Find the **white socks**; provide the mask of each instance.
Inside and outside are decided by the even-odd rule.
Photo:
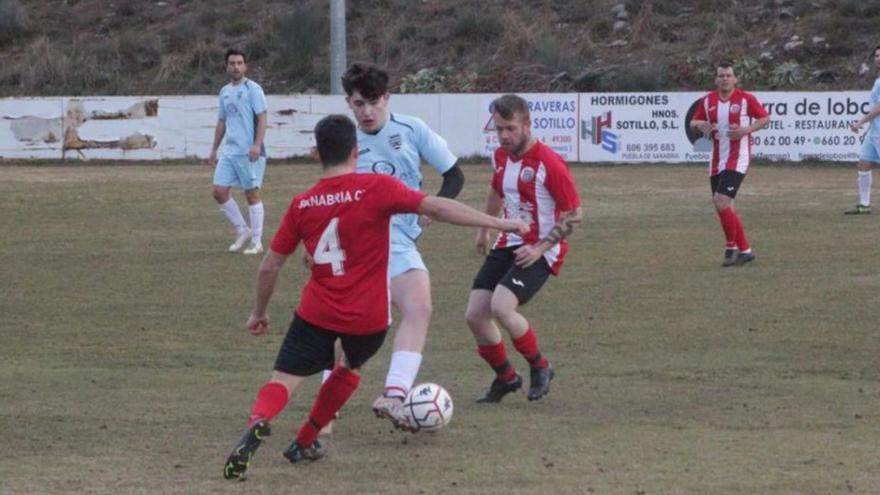
[[[248,228],[236,202],[231,196],[228,201],[220,205],[220,210],[224,215],[234,226],[238,235],[240,235]]]
[[[859,193],[859,204],[866,206],[870,206],[870,197],[872,181],[872,170],[866,171],[858,171],[858,176],[857,181]]]
[[[392,355],[389,371],[386,377],[385,388],[385,394],[389,396],[398,396],[402,397],[406,395],[412,386],[418,373],[422,359],[422,354],[414,352],[404,351],[394,351]]]
[[[252,242],[256,243],[260,243],[263,228],[264,212],[263,202],[260,202],[249,206],[251,231],[252,233]]]

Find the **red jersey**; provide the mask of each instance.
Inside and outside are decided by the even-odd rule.
[[[502,148],[496,149],[493,158],[494,175],[490,185],[504,200],[504,218],[521,218],[531,228],[525,236],[520,236],[515,233],[500,233],[494,247],[501,248],[526,244],[535,244],[548,235],[550,231],[556,224],[562,212],[573,210],[581,205],[576,186],[569,169],[562,157],[538,140],[521,158],[512,157]],[[558,274],[568,248],[568,242],[564,239],[543,254],[549,265],[553,274]]]
[[[426,194],[411,189],[395,178],[379,174],[351,174],[322,179],[307,191],[294,197],[271,244],[271,249],[279,254],[291,255],[301,240],[314,262],[309,279],[303,290],[297,314],[310,323],[325,329],[347,334],[370,334],[386,329],[390,323],[388,275],[390,217],[398,213],[416,213]]]
[[[750,162],[751,141],[749,134],[737,140],[728,139],[727,134],[730,126],[734,124],[743,127],[751,124],[751,119],[767,117],[768,113],[754,95],[735,87],[733,92],[727,100],[722,100],[716,90],[705,95],[693,114],[692,120],[703,120],[717,125],[717,132],[713,132],[713,150],[710,166],[710,175],[716,175],[723,170],[731,170],[743,173],[747,172]]]

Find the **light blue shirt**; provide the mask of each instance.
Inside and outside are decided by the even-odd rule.
[[[870,96],[871,109],[880,104],[880,78],[877,78],[874,83]],[[870,121],[869,127],[868,136],[875,139],[880,138],[880,117],[876,117]]]
[[[450,152],[446,141],[432,130],[421,120],[415,117],[391,113],[386,123],[377,134],[369,134],[358,129],[357,134],[359,153],[357,164],[357,173],[379,173],[396,177],[412,189],[420,190],[422,181],[421,164],[423,160],[442,175],[455,165],[457,157]],[[411,244],[421,233],[417,214],[399,214],[392,217],[392,229],[391,240],[393,244]]]
[[[229,83],[222,88],[219,95],[219,104],[218,119],[225,122],[225,141],[221,152],[230,155],[247,155],[256,138],[257,120],[258,115],[267,111],[266,99],[262,89],[257,83],[245,78],[240,84],[236,85]],[[263,144],[260,155],[265,156],[265,146]]]

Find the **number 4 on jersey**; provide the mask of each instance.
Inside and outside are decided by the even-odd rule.
[[[315,264],[330,264],[334,276],[344,275],[344,270],[343,262],[345,259],[345,252],[340,246],[337,227],[338,225],[338,217],[333,217],[321,235],[315,250],[313,257]]]

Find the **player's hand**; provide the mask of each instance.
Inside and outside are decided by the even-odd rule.
[[[475,241],[475,247],[478,254],[485,255],[488,253],[490,240],[490,235],[488,229],[481,228],[478,229]]]
[[[854,123],[850,124],[850,129],[853,133],[858,134],[859,134],[861,129],[861,125],[857,122],[852,122]]]
[[[514,249],[515,259],[514,263],[521,268],[527,268],[539,260],[542,256],[544,251],[535,245],[523,245],[515,250]]]
[[[248,155],[250,161],[256,161],[260,156],[261,151],[261,147],[257,145],[253,145],[249,150]]]
[[[504,219],[505,226],[501,230],[506,232],[510,232],[515,233],[520,236],[523,236],[529,232],[530,228],[526,222],[519,218],[514,219]]]
[[[259,315],[253,312],[248,319],[246,325],[251,334],[257,336],[265,334],[268,329],[270,319],[267,314]]]
[[[742,127],[733,123],[729,128],[728,133],[728,139],[733,140],[738,140],[749,134],[748,127]]]
[[[704,136],[709,137],[716,128],[713,125],[706,121],[701,121],[697,123],[696,122],[695,126],[700,132],[704,134]]]
[[[429,216],[425,215],[421,215],[420,214],[418,223],[420,227],[425,228],[429,227],[433,222],[433,221]]]
[[[212,151],[209,156],[207,160],[207,165],[213,168],[216,166],[217,160],[217,153],[216,151]]]
[[[311,270],[314,265],[315,264],[314,259],[308,252],[304,252],[302,259],[302,264],[307,270]]]

